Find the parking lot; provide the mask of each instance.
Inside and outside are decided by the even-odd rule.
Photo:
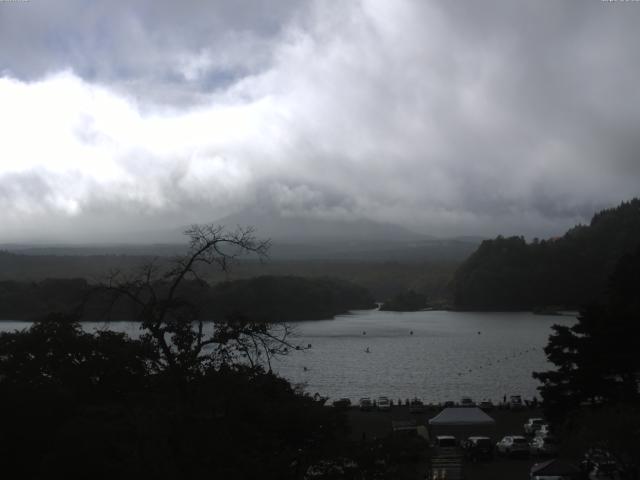
[[[409,407],[404,406],[393,406],[389,412],[382,412],[377,410],[361,411],[356,408],[349,409],[348,416],[351,429],[351,436],[353,440],[373,440],[392,434],[392,421],[403,421],[414,420],[419,425],[428,425],[428,420],[439,413],[441,409],[429,409],[422,413],[411,413]],[[465,461],[464,466],[465,478],[470,480],[523,479],[528,479],[531,466],[548,459],[535,457],[511,458],[497,456],[491,461],[475,462]],[[520,411],[497,409],[487,412],[496,422],[493,437],[494,442],[506,435],[524,435],[523,424],[531,417],[542,417],[542,412],[538,409],[527,408]],[[416,468],[426,470],[417,473],[420,478],[424,478],[427,468],[423,465],[416,465]]]

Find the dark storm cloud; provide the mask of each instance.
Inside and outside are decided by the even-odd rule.
[[[527,1],[441,2],[364,0],[356,2],[246,2],[133,2],[116,7],[110,2],[0,2],[0,63],[4,74],[0,81],[0,127],[9,134],[0,148],[0,197],[6,205],[22,205],[11,225],[59,216],[65,223],[87,226],[106,216],[115,231],[143,224],[148,230],[181,221],[205,221],[257,203],[268,204],[284,214],[322,218],[370,218],[398,223],[433,234],[497,234],[556,235],[574,223],[587,221],[593,211],[639,194],[640,110],[638,35],[640,4],[633,2],[533,2]],[[38,201],[14,175],[28,175],[30,185],[45,185],[49,192]]]
[[[0,14],[0,62],[6,74],[24,80],[33,80],[68,68],[87,81],[110,84],[141,99],[174,103],[197,101],[199,95],[226,87],[239,78],[263,68],[269,61],[271,44],[302,3],[293,1],[264,2],[257,0],[221,1],[205,2],[193,0],[181,1],[164,1],[146,0],[116,4],[106,1],[67,0],[60,2],[26,2],[21,5],[3,5]]]

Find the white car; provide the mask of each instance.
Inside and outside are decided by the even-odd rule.
[[[529,444],[527,440],[524,436],[514,435],[509,435],[511,436],[506,436],[496,444],[496,449],[499,454],[509,455],[529,455],[530,451]]]
[[[530,443],[530,449],[532,454],[539,455],[557,455],[559,451],[559,442],[557,438],[551,435],[545,436],[538,436],[533,439]]]
[[[380,411],[390,411],[391,407],[391,404],[389,398],[385,396],[379,396],[377,402],[377,406]]]
[[[529,418],[527,422],[524,425],[524,430],[526,434],[531,435],[535,434],[539,429],[545,422],[543,418]]]

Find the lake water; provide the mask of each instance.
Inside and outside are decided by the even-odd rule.
[[[543,371],[550,368],[543,351],[554,323],[570,325],[576,322],[574,317],[545,316],[528,313],[489,313],[436,311],[401,313],[369,310],[357,311],[328,320],[295,322],[295,343],[305,346],[311,343],[312,349],[292,353],[274,363],[274,369],[294,383],[303,383],[307,392],[320,394],[332,398],[348,397],[354,401],[363,396],[375,397],[385,395],[393,399],[418,397],[427,402],[457,401],[463,396],[470,396],[476,400],[488,398],[496,402],[501,400],[503,395],[519,394],[529,399],[536,395],[538,383],[530,376],[532,371]],[[132,322],[113,322],[111,328],[137,336],[139,326]],[[0,330],[5,331],[29,327],[28,322],[0,322]],[[103,328],[105,324],[86,324],[87,329]]]
[[[295,382],[305,383],[307,391],[335,398],[346,397],[356,400],[363,396],[375,397],[385,395],[393,399],[418,397],[428,402],[459,401],[462,396],[470,396],[476,400],[487,398],[498,401],[506,394],[519,394],[529,399],[537,394],[538,382],[531,377],[532,371],[543,371],[551,368],[543,351],[554,323],[570,325],[576,322],[574,317],[545,316],[528,313],[490,313],[435,311],[403,313],[374,311],[356,312],[325,321],[300,322],[296,324],[299,344],[313,346],[309,350],[295,353],[277,363],[276,368],[281,374]]]

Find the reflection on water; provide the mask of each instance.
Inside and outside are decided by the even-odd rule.
[[[360,397],[385,395],[393,399],[418,397],[428,402],[458,400],[465,395],[477,400],[488,398],[499,402],[503,395],[518,394],[530,398],[537,394],[537,384],[530,372],[549,369],[543,350],[554,323],[572,325],[575,318],[515,313],[448,312],[440,311],[402,313],[373,311],[356,311],[331,320],[299,322],[295,324],[296,344],[313,346],[310,350],[296,351],[274,363],[274,369],[295,383],[304,383],[309,394],[317,392],[332,398],[348,397],[355,401]],[[112,330],[123,331],[134,337],[139,336],[139,324],[132,322],[112,322],[109,326]],[[0,331],[28,328],[30,322],[0,322]],[[88,331],[105,328],[106,324],[84,324]]]

